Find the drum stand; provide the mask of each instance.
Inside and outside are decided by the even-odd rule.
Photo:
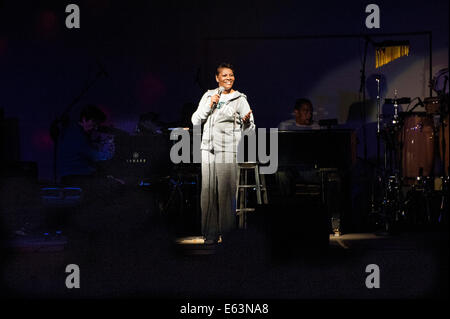
[[[398,131],[400,133],[402,124],[398,116],[398,105],[396,99],[394,105],[394,118],[391,123],[382,130],[380,124],[381,114],[380,91],[379,79],[377,79],[377,87],[378,91],[377,98],[377,170],[375,183],[377,188],[382,190],[378,200],[372,199],[372,211],[376,216],[379,222],[382,226],[382,232],[388,234],[393,231],[393,227],[400,219],[403,212],[403,202],[402,198],[400,177],[401,165],[401,157],[399,161],[397,154],[402,145],[397,142]],[[382,170],[380,168],[380,155],[381,151],[380,142],[381,137],[384,141],[383,153],[384,163]]]
[[[374,198],[376,197],[375,193],[378,189],[377,186],[381,183],[380,176],[380,148],[381,150],[380,141],[381,136],[380,123],[381,114],[380,97],[380,79],[376,77],[377,85],[377,98],[376,102],[377,106],[377,131],[376,135],[377,143],[377,147],[375,173],[375,178],[372,178],[371,193],[371,206],[370,215],[377,215],[378,211],[378,208],[376,204],[377,200]]]
[[[401,168],[401,157],[398,159],[399,150],[401,150],[402,146],[397,140],[398,134],[401,130],[402,123],[395,117],[392,124],[386,128],[384,155],[384,166],[383,195],[382,206],[384,213],[384,230],[389,233],[391,233],[393,228],[400,220],[401,216],[403,213],[403,201],[401,189],[401,180],[400,176]],[[388,153],[389,155],[389,166],[388,163]]]
[[[449,113],[449,101],[448,94],[445,93],[448,82],[448,78],[446,75],[442,91],[438,91],[438,95],[440,103],[439,113],[440,117],[440,121],[442,136],[442,141],[441,145],[442,149],[442,191],[440,209],[440,214],[438,218],[438,223],[442,224],[446,224],[448,221],[448,203],[449,181],[449,177],[448,172],[450,169],[446,160],[446,145],[449,141],[445,141],[445,133],[446,127],[449,132],[450,130],[450,123],[445,124],[445,118]]]

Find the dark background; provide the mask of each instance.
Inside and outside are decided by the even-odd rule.
[[[375,71],[373,45],[368,45],[367,66],[367,127],[369,157],[373,159],[376,149],[374,95],[375,74],[382,74],[382,97],[392,98],[396,88],[400,97],[428,97],[429,49],[427,35],[377,36],[383,34],[431,31],[433,39],[433,73],[448,66],[448,1],[376,1],[381,11],[381,29],[367,29],[365,7],[372,2],[356,1],[129,1],[0,1],[0,107],[9,123],[5,158],[38,163],[40,184],[13,175],[0,187],[2,217],[0,221],[0,246],[11,232],[29,224],[38,232],[48,211],[38,195],[41,185],[52,179],[53,144],[49,132],[50,125],[95,77],[101,64],[109,76],[100,78],[73,110],[71,118],[76,119],[82,106],[94,102],[108,114],[108,124],[133,134],[140,114],[156,112],[164,122],[176,122],[189,118],[204,91],[215,87],[214,68],[218,62],[229,61],[236,65],[236,88],[247,95],[258,127],[276,127],[280,121],[290,118],[295,98],[309,97],[315,105],[315,119],[337,118],[341,125],[355,128],[359,137],[358,156],[363,156],[360,84],[360,73],[365,41],[361,34],[373,35],[372,41],[407,40],[411,42],[411,53]],[[274,248],[269,247],[273,237],[256,227],[230,237],[211,259],[173,257],[171,237],[148,209],[152,193],[131,188],[109,198],[105,208],[101,202],[85,211],[85,224],[93,227],[94,238],[70,236],[65,252],[2,255],[4,247],[0,247],[0,286],[4,283],[19,295],[35,297],[79,298],[120,296],[274,298],[387,298],[448,297],[448,233],[405,233],[390,237],[350,234],[345,240],[346,247],[335,238],[323,259],[303,258],[293,263],[271,264],[269,250],[281,251],[287,247],[303,252],[292,240],[313,246],[315,240],[307,236],[316,229],[292,207],[298,202],[272,203],[259,211],[273,218],[262,224],[284,231],[287,223],[290,229]],[[357,176],[362,170],[354,169],[353,217],[361,219],[365,212],[361,204],[368,205],[364,176]],[[76,262],[82,269],[82,290],[72,291],[65,288],[65,265]],[[365,265],[377,263],[382,270],[382,290],[368,290],[365,286]],[[67,29],[65,8],[70,3],[78,4],[81,11],[81,29]],[[311,209],[301,204],[301,211],[312,217]],[[17,169],[35,171],[29,162]],[[15,296],[7,290],[0,290],[0,295]],[[185,219],[195,220],[186,214]]]
[[[375,34],[431,31],[433,38],[433,72],[448,66],[448,1],[377,1],[381,15],[381,28],[368,30],[365,25],[367,1],[132,1],[91,0],[87,1],[0,1],[0,105],[7,118],[17,118],[19,122],[20,160],[38,162],[40,180],[52,179],[52,142],[49,135],[49,127],[52,120],[61,114],[72,101],[95,76],[100,62],[110,76],[100,79],[74,108],[72,116],[77,117],[80,107],[88,103],[98,104],[108,114],[108,124],[132,133],[137,123],[139,115],[150,111],[158,113],[163,121],[174,122],[193,111],[182,107],[187,103],[197,104],[204,91],[215,87],[214,66],[221,61],[231,61],[236,67],[236,88],[247,95],[258,127],[276,127],[279,122],[290,118],[295,98],[308,97],[314,102],[316,119],[337,118],[341,124],[351,124],[361,137],[361,111],[357,110],[352,121],[348,121],[350,106],[359,101],[360,72],[364,46],[364,38],[285,38],[306,36]],[[410,56],[401,58],[378,70],[374,69],[374,48],[369,44],[366,69],[368,98],[373,98],[373,74],[384,74],[382,97],[393,97],[393,90],[398,88],[399,96],[428,97],[429,61],[428,39],[426,35],[406,35],[397,37],[375,37],[374,41],[391,40],[408,40],[412,43]],[[81,29],[67,29],[65,7],[70,3],[77,3],[81,12]],[[367,110],[369,157],[374,155],[374,130],[375,114],[372,100]],[[361,143],[357,151],[362,156]],[[257,37],[246,40],[241,37]]]

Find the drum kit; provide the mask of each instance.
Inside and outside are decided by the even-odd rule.
[[[411,104],[411,100],[407,98],[398,99],[396,90],[394,99],[385,99],[385,104],[394,104],[394,115],[381,115],[380,98],[377,99],[378,113],[377,140],[377,170],[372,201],[372,212],[376,217],[376,224],[381,225],[384,232],[391,233],[401,226],[430,226],[443,225],[448,222],[448,193],[449,179],[448,175],[449,163],[449,120],[448,95],[445,90],[437,92],[438,97],[426,97],[422,103],[421,98],[416,98],[419,102],[410,110],[403,112],[399,112],[399,104]],[[425,112],[412,112],[419,104],[424,107]],[[385,164],[381,165],[381,153]],[[383,140],[383,149],[379,146]]]

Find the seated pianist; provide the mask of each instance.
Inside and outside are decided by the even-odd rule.
[[[278,126],[278,130],[301,130],[316,129],[320,129],[319,125],[313,121],[313,105],[311,101],[305,98],[301,98],[296,100],[294,107],[294,113],[295,118],[281,122]]]
[[[304,164],[302,165],[298,165],[294,168],[290,167],[280,169],[277,174],[277,179],[281,194],[288,195],[292,193],[293,184],[309,184],[320,185],[320,175],[317,169],[310,164]],[[281,122],[277,127],[281,131],[315,130],[320,129],[319,125],[313,121],[313,103],[308,99],[304,98],[300,98],[296,100],[294,107],[294,114],[295,118]]]
[[[341,202],[347,195],[341,189],[341,174],[337,170],[337,162],[324,160],[325,156],[343,157],[343,154],[338,154],[335,150],[352,152],[345,142],[351,137],[327,131],[332,126],[336,126],[338,120],[324,120],[320,125],[313,121],[313,105],[310,100],[302,98],[295,101],[294,111],[295,118],[280,123],[278,127],[279,131],[290,131],[281,134],[291,135],[291,139],[287,139],[288,143],[283,146],[285,151],[291,153],[290,164],[280,165],[275,177],[281,197],[294,197],[308,195],[317,196],[317,192],[325,202],[328,218],[328,225],[330,233],[340,234],[341,230],[340,224],[342,209]],[[304,138],[310,138],[315,135],[322,137],[311,143],[307,142]],[[293,147],[292,153],[285,147]],[[323,128],[324,131],[311,132]],[[331,165],[320,167],[318,165]],[[297,131],[292,135],[291,131]],[[316,143],[319,139],[322,143]],[[280,152],[284,151],[280,147]],[[329,143],[337,143],[332,145]]]

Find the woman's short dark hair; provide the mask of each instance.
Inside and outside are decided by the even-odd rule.
[[[87,120],[92,120],[97,123],[102,123],[106,120],[106,116],[104,112],[94,105],[87,105],[81,110],[80,117],[80,122],[84,117],[86,121]]]
[[[219,64],[216,68],[216,75],[220,74],[219,73],[219,70],[223,68],[228,68],[232,70],[234,74],[235,69],[234,71],[234,66],[232,64],[223,62]]]
[[[313,107],[312,102],[308,99],[304,98],[300,98],[296,100],[295,103],[294,109],[299,111],[303,104],[304,105],[309,105],[311,108],[312,111]]]

